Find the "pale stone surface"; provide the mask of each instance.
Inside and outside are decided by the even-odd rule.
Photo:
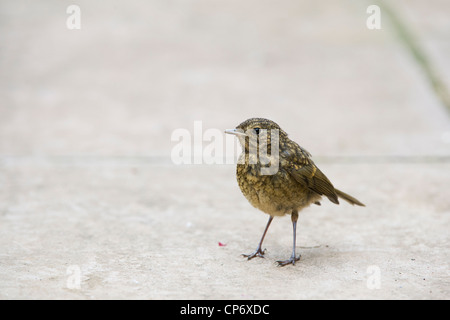
[[[107,298],[140,299],[360,299],[449,299],[449,226],[450,202],[445,191],[450,180],[450,118],[417,64],[397,38],[388,21],[382,20],[382,30],[367,30],[367,3],[350,1],[208,1],[78,1],[82,14],[82,30],[66,29],[66,8],[72,2],[50,1],[45,4],[20,0],[0,3],[0,197],[0,299],[103,299]],[[289,257],[291,246],[290,218],[275,219],[265,241],[266,258],[247,261],[239,255],[255,249],[268,217],[250,206],[240,193],[234,175],[234,165],[173,165],[170,156],[172,148],[171,133],[182,127],[192,132],[195,120],[202,120],[203,130],[231,128],[252,115],[268,117],[279,123],[293,138],[313,154],[319,167],[336,186],[360,199],[367,207],[336,206],[328,202],[307,209],[300,215],[297,246],[303,257],[295,266],[276,267],[275,261]],[[420,36],[431,59],[446,80],[450,73],[441,47],[444,31],[430,19],[421,18]],[[407,25],[416,16],[417,0],[404,15]],[[379,290],[372,287],[377,270],[380,276]],[[71,282],[79,271],[81,281],[79,289]],[[438,16],[450,5],[440,0]],[[398,2],[394,10],[402,10],[407,2]],[[433,6],[427,6],[428,14],[434,14]]]

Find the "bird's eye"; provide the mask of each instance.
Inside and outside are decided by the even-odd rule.
[[[261,128],[254,128],[254,129],[257,135],[258,134],[259,136],[260,129]]]

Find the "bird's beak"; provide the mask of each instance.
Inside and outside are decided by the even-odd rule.
[[[247,136],[242,130],[238,129],[227,129],[226,128],[225,133],[230,134],[232,134],[238,136]]]

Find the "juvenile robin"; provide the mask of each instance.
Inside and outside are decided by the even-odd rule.
[[[291,257],[287,260],[277,261],[279,266],[293,264],[301,258],[295,254],[296,238],[296,228],[298,217],[298,212],[312,204],[320,205],[320,200],[324,196],[334,203],[339,205],[339,199],[342,199],[353,205],[366,206],[353,197],[335,188],[329,180],[312,161],[310,153],[288,138],[287,133],[280,128],[278,124],[270,120],[262,118],[251,118],[239,124],[235,129],[224,130],[227,134],[235,134],[238,138],[243,150],[239,157],[236,173],[239,186],[243,194],[252,205],[270,216],[257,249],[252,253],[243,255],[249,260],[255,257],[264,257],[264,250],[262,250],[262,244],[267,231],[274,217],[290,214],[293,227],[293,247]]]

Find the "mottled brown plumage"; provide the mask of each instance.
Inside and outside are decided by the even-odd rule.
[[[299,211],[313,203],[319,205],[319,201],[324,196],[334,203],[339,204],[339,198],[360,206],[365,206],[361,202],[349,195],[335,188],[329,180],[317,167],[312,160],[310,153],[288,138],[287,134],[273,121],[261,118],[252,118],[245,121],[232,130],[226,130],[226,133],[234,134],[238,137],[243,149],[238,162],[236,174],[239,186],[243,194],[253,206],[270,215],[266,228],[256,251],[245,256],[251,259],[256,256],[263,257],[262,242],[269,226],[274,216],[282,216],[290,213],[293,226],[293,251],[290,259],[283,261],[278,261],[279,265],[295,264],[299,259],[295,254],[296,223]]]

